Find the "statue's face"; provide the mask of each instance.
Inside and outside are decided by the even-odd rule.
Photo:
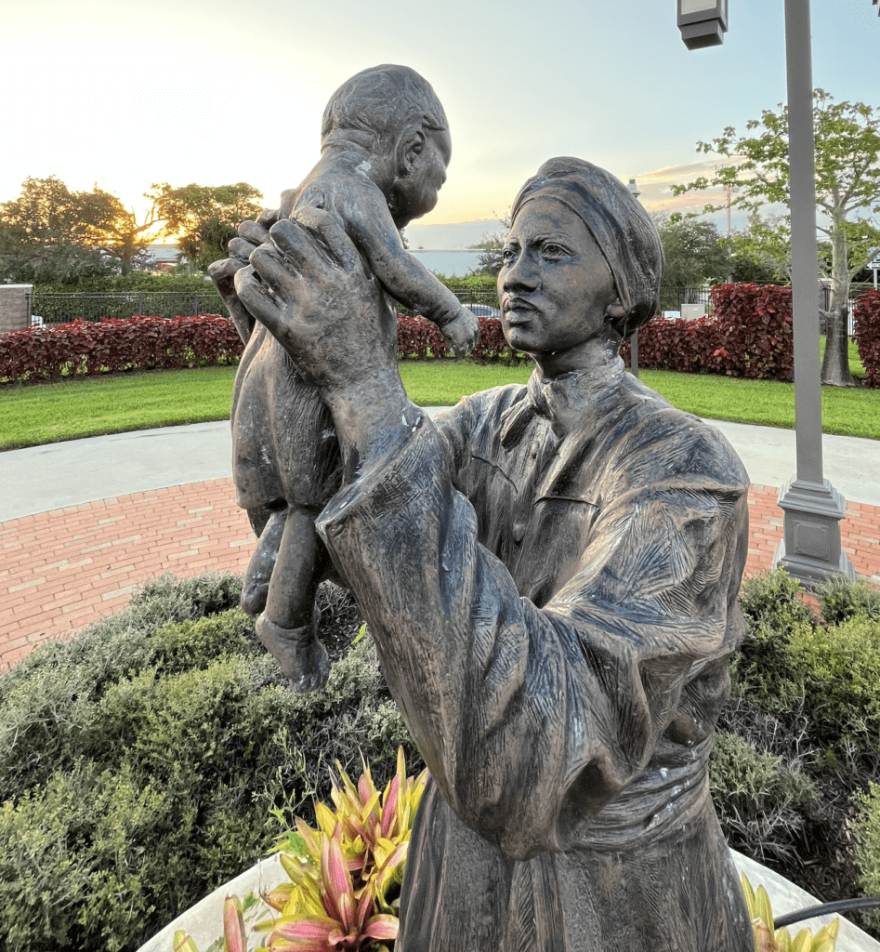
[[[412,221],[432,211],[437,205],[439,191],[447,177],[447,169],[451,156],[451,139],[448,131],[440,131],[426,132],[423,149],[414,157],[410,174],[397,180],[394,187],[393,216],[398,227],[403,227]]]
[[[610,269],[596,242],[580,217],[555,199],[538,197],[526,203],[516,217],[502,252],[503,264],[498,280],[503,332],[510,345],[535,357],[539,364],[557,373],[584,368],[582,345],[596,338],[607,336],[606,316],[617,295]]]

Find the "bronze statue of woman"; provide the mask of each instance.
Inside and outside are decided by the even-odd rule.
[[[582,159],[557,158],[545,163],[516,198],[498,283],[505,337],[536,362],[531,381],[467,397],[434,423],[407,399],[395,362],[394,317],[338,221],[318,208],[275,224],[246,267],[231,261],[238,298],[276,337],[327,405],[339,438],[343,483],[316,521],[319,534],[369,622],[391,690],[432,775],[413,831],[402,901],[399,952],[750,952],[754,942],[740,887],[709,795],[707,766],[716,720],[730,689],[725,666],[744,633],[737,597],[747,550],[747,476],[724,437],[626,374],[618,352],[622,339],[655,314],[663,254],[653,223],[619,180]],[[262,238],[253,222],[242,234]]]

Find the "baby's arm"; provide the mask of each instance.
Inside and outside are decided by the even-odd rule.
[[[456,353],[462,355],[473,349],[479,339],[479,323],[474,314],[462,306],[454,294],[412,255],[406,251],[381,192],[377,189],[364,189],[346,210],[348,232],[388,293],[406,307],[427,318],[437,325]]]

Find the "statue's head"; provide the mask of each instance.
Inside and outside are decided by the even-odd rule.
[[[338,141],[356,141],[375,150],[380,143],[393,141],[411,129],[421,129],[428,133],[448,131],[448,124],[444,110],[431,85],[419,74],[409,67],[386,64],[367,69],[353,76],[340,86],[332,96],[324,112],[321,134],[323,146]]]
[[[445,112],[430,84],[413,69],[396,65],[382,65],[362,71],[351,78],[334,93],[325,111],[322,126],[322,149],[355,147],[368,153],[384,171],[374,179],[385,193],[393,219],[399,229],[436,207],[439,191],[446,179],[446,172],[451,156],[451,144]]]
[[[520,215],[527,209],[534,211],[537,205],[548,211],[561,208],[581,222],[598,247],[612,278],[616,301],[615,306],[607,308],[607,321],[622,339],[656,315],[663,261],[662,246],[654,224],[641,205],[621,181],[606,171],[584,160],[570,157],[548,159],[522,187],[515,200],[512,211],[513,231]],[[570,231],[578,227],[570,218]]]

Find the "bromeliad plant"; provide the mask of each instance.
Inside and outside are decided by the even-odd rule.
[[[317,830],[296,817],[296,829],[283,834],[277,846],[282,864],[290,879],[262,897],[279,916],[256,925],[255,930],[269,935],[257,952],[391,952],[398,932],[399,898],[413,821],[427,780],[425,771],[416,779],[406,776],[403,749],[398,751],[397,772],[383,792],[376,789],[368,765],[356,786],[339,766],[340,779],[333,778],[332,800],[335,810],[320,802],[316,804]],[[225,949],[229,952],[247,952],[246,929],[237,898],[229,897],[224,910]],[[181,931],[175,937],[175,952],[198,952],[191,938]]]
[[[834,952],[839,926],[839,920],[821,928],[814,936],[808,928],[801,929],[793,939],[786,928],[774,930],[774,920],[769,897],[763,886],[753,889],[747,877],[742,873],[741,882],[754,932],[755,942],[755,952]]]
[[[289,879],[261,897],[279,916],[257,924],[253,931],[269,935],[255,952],[392,952],[398,933],[399,897],[414,817],[426,783],[426,770],[416,779],[406,776],[403,749],[398,751],[397,772],[382,794],[376,789],[367,764],[356,786],[339,766],[340,779],[333,777],[333,811],[323,803],[316,803],[317,830],[296,817],[296,828],[281,836],[276,848]],[[786,928],[775,930],[770,900],[763,885],[754,890],[743,873],[741,882],[755,936],[755,952],[834,952],[840,921],[821,928],[815,935],[804,927],[793,939]],[[249,952],[242,902],[234,896],[225,900],[223,952]],[[199,952],[194,940],[182,930],[174,935],[174,952]]]

